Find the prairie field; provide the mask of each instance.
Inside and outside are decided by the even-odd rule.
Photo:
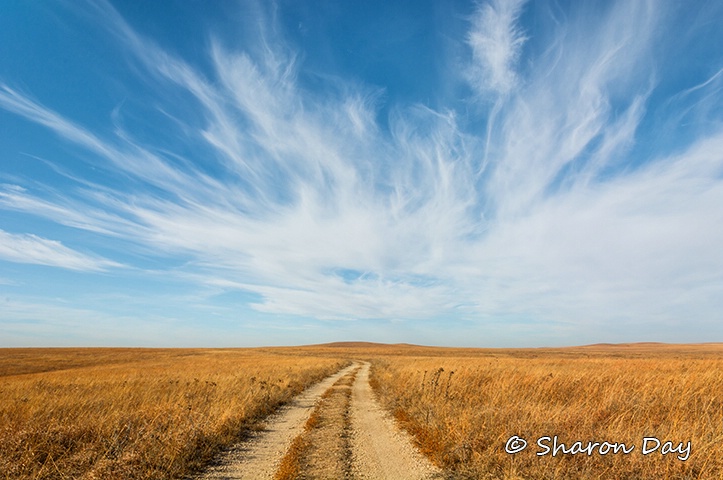
[[[0,349],[0,479],[181,479],[202,470],[218,453],[262,427],[265,418],[304,389],[355,360],[371,362],[371,384],[382,405],[410,435],[420,450],[451,479],[721,479],[723,470],[723,345],[606,345],[553,349],[461,349],[355,343],[345,343],[291,348],[216,349]],[[322,406],[339,396],[338,404],[350,408],[339,384],[323,398]],[[514,455],[504,449],[514,435],[527,441],[527,447]],[[323,445],[324,430],[314,430],[301,440]],[[650,453],[643,455],[643,438],[660,440],[659,448],[649,439]],[[329,407],[319,413],[322,419],[336,411]],[[612,444],[623,444],[629,451],[613,450]]]
[[[455,478],[518,479],[723,479],[723,346],[714,344],[694,346],[653,345],[640,344],[624,346],[596,346],[565,349],[411,352],[407,355],[380,357],[373,363],[373,385],[382,401],[406,430],[413,434],[422,451]],[[505,446],[513,434],[527,441],[527,448],[514,455],[506,453]],[[591,442],[624,443],[630,453],[614,452],[610,445],[581,451]],[[554,450],[553,437],[558,436],[558,449]],[[572,448],[576,441],[582,442],[577,449]],[[650,452],[643,456],[643,446]]]
[[[339,369],[344,362],[332,358],[285,354],[257,349],[210,350],[83,349],[1,349],[0,357],[0,479],[160,479],[179,478],[205,465],[221,448],[243,438],[244,433],[258,427],[261,420],[304,388]]]

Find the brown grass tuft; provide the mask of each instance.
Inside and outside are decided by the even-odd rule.
[[[296,437],[293,441],[282,460],[274,476],[274,480],[293,480],[301,477],[302,470],[302,460],[306,454],[310,446],[310,442],[306,436],[302,434]]]

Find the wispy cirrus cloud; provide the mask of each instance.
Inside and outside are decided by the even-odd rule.
[[[587,182],[607,169],[630,161],[626,151],[632,144],[657,72],[650,69],[647,59],[654,45],[656,26],[651,6],[643,2],[633,4],[616,3],[595,22],[586,15],[570,25],[563,25],[549,34],[553,39],[550,46],[531,68],[525,85],[517,89],[496,117],[488,132],[488,153],[492,178],[488,183],[490,197],[496,202],[498,213],[503,216],[519,215],[552,193],[550,189],[567,188],[580,182]],[[645,19],[634,23],[631,18]]]
[[[472,50],[473,60],[469,73],[469,81],[478,94],[485,95],[491,93],[504,95],[510,92],[515,88],[518,81],[518,75],[515,69],[523,46],[527,39],[518,21],[527,0],[495,0],[490,2],[480,4],[472,19],[472,27],[469,31],[467,41]]]
[[[134,63],[169,118],[163,132],[195,147],[196,157],[139,139],[118,124],[114,133],[103,135],[6,85],[0,86],[0,106],[45,128],[98,159],[99,165],[134,179],[131,189],[85,183],[70,191],[46,193],[5,186],[0,190],[0,206],[78,229],[121,239],[160,256],[179,256],[185,261],[173,274],[203,285],[255,293],[251,304],[257,311],[331,319],[457,317],[484,323],[494,317],[549,326],[563,333],[578,326],[624,325],[639,318],[634,334],[642,335],[649,322],[679,323],[692,316],[701,328],[712,329],[723,286],[721,201],[723,197],[723,130],[709,126],[679,144],[676,152],[633,154],[643,131],[660,73],[651,60],[667,17],[649,2],[618,2],[593,14],[582,5],[567,17],[547,16],[536,32],[547,44],[529,53],[524,68],[517,68],[526,42],[537,40],[520,23],[528,3],[495,1],[479,5],[466,35],[472,61],[457,68],[479,96],[498,96],[480,122],[452,109],[438,111],[423,105],[395,105],[387,122],[378,122],[379,91],[337,78],[323,89],[311,89],[300,80],[304,57],[271,29],[262,35],[262,44],[238,48],[213,37],[206,58],[211,68],[204,69],[168,52],[133,29],[107,2],[96,2],[90,11]],[[7,234],[8,257],[19,258],[22,243],[39,259],[66,256],[65,264],[111,266],[32,234]],[[719,73],[674,92],[671,102],[696,94],[720,105]],[[182,99],[196,114],[192,120],[175,116],[170,99]],[[686,103],[686,109],[710,109],[710,104]]]
[[[62,245],[60,242],[38,237],[31,234],[12,234],[0,229],[0,259],[13,262],[45,265],[81,271],[99,271],[121,266],[116,262],[94,256],[81,253]]]

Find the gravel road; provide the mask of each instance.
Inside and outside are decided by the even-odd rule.
[[[391,418],[379,405],[369,384],[369,362],[356,362],[306,390],[289,405],[268,420],[266,429],[227,452],[215,465],[195,479],[200,480],[273,479],[281,461],[295,438],[303,434],[310,445],[304,458],[301,478],[322,478],[329,469],[329,458],[337,457],[340,464],[338,470],[345,478],[377,480],[391,479],[398,480],[423,480],[444,478],[441,472],[416,450],[407,434],[399,429]],[[324,450],[330,453],[340,434],[333,434],[334,438],[326,438],[325,432],[342,431],[348,432],[348,440],[344,440],[352,453],[341,458],[334,455],[323,455]],[[316,416],[324,419],[322,425],[311,431],[304,431],[304,425],[316,407]],[[351,392],[346,394],[347,400],[341,394],[329,395],[345,383],[343,377],[347,377]],[[331,400],[319,401],[328,390],[326,397]],[[328,427],[333,423],[337,424],[336,429]]]

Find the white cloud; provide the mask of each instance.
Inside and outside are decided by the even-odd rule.
[[[63,245],[59,242],[42,238],[29,234],[12,234],[0,229],[0,259],[13,262],[46,265],[81,271],[98,271],[120,266],[118,263],[78,252]]]
[[[503,95],[507,94],[514,89],[518,81],[518,76],[515,69],[522,47],[527,39],[517,22],[525,4],[526,0],[493,0],[480,5],[472,20],[472,28],[468,35],[468,43],[472,49],[473,57],[472,67],[469,72],[469,80],[471,84],[482,96],[490,92]]]
[[[124,131],[105,139],[5,85],[0,91],[0,105],[55,132],[64,139],[110,161],[111,167],[164,194],[151,194],[139,186],[130,192],[87,184],[83,190],[43,194],[4,185],[0,191],[1,207],[44,217],[71,227],[125,239],[160,256],[180,255],[188,262],[174,274],[207,285],[256,293],[260,299],[253,305],[258,311],[323,318],[427,318],[458,315],[476,319],[505,318],[545,323],[561,332],[573,325],[600,325],[610,321],[621,327],[635,319],[681,322],[683,313],[711,329],[713,312],[721,311],[723,261],[718,248],[723,242],[722,132],[702,134],[674,157],[630,158],[656,82],[648,60],[660,19],[645,2],[619,2],[595,17],[581,14],[549,32],[550,47],[520,75],[515,66],[527,35],[517,25],[525,3],[496,1],[479,8],[469,35],[477,93],[504,96],[491,110],[487,132],[474,131],[452,111],[436,111],[423,106],[394,106],[387,132],[376,122],[375,93],[351,85],[328,94],[303,90],[298,81],[299,59],[267,31],[262,49],[240,52],[212,43],[208,76],[134,32],[110,6],[99,2],[101,18],[144,69],[160,100],[169,86],[197,109],[204,125],[192,135],[206,162],[213,162],[221,174],[204,173],[186,158],[176,164]],[[87,270],[108,268],[112,264],[32,235],[4,234],[4,257]],[[718,74],[694,88],[704,91],[715,86]]]
[[[523,215],[553,189],[591,180],[607,167],[629,160],[626,149],[632,145],[656,72],[650,68],[648,58],[655,41],[656,23],[650,5],[644,2],[618,2],[593,21],[584,14],[571,26],[562,26],[554,31],[551,49],[533,64],[526,86],[518,88],[497,114],[488,133],[487,159],[491,176],[487,189],[500,217]]]
[[[723,258],[718,247],[723,238],[723,213],[718,206],[723,199],[723,183],[719,180],[723,169],[723,132],[692,146],[689,150],[675,157],[661,160],[634,173],[594,186],[585,185],[539,203],[527,216],[504,224],[488,237],[472,264],[487,267],[489,273],[472,284],[484,286],[489,295],[479,295],[480,311],[504,311],[515,308],[525,310],[533,317],[565,319],[581,324],[606,322],[617,316],[633,323],[651,318],[664,318],[681,326],[692,317],[700,320],[711,329],[717,320],[711,314],[722,307],[723,279]],[[474,272],[468,270],[461,275],[475,276]]]

